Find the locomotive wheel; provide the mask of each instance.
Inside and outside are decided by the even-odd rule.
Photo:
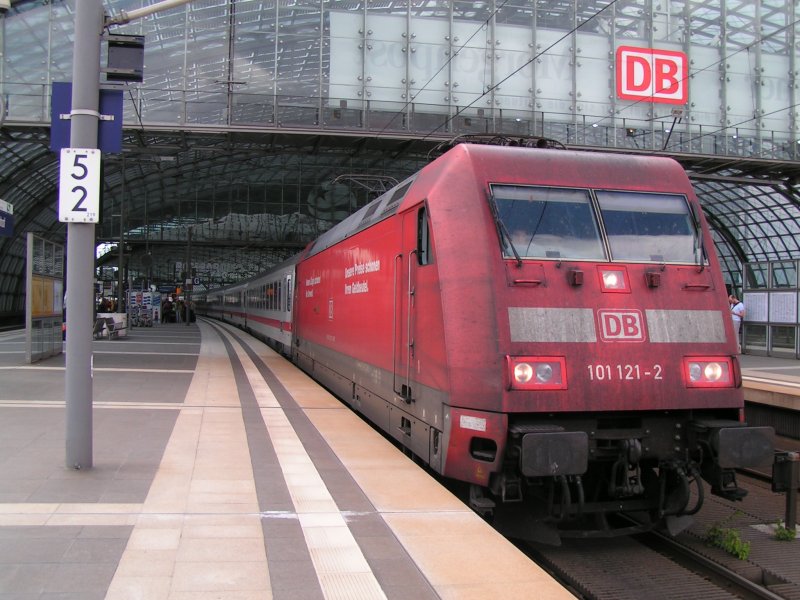
[[[655,503],[652,512],[652,520],[658,520],[658,505],[662,506],[663,512],[667,515],[675,515],[681,513],[686,507],[690,498],[688,483],[687,479],[679,474],[675,469],[662,469],[660,473],[654,469],[648,469],[642,473],[646,497],[651,501]],[[659,502],[659,496],[661,492],[661,482],[660,477],[662,473],[666,480],[664,487],[664,499]]]
[[[685,509],[689,501],[689,488],[687,478],[680,476],[674,469],[667,472],[667,481],[665,509],[668,514],[678,514]]]

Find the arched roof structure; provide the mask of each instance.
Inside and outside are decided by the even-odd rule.
[[[433,145],[460,134],[535,135],[555,139],[571,148],[671,155],[689,171],[706,213],[729,281],[738,285],[742,262],[800,259],[800,176],[797,98],[798,16],[794,4],[770,0],[747,3],[718,0],[492,0],[488,1],[198,0],[112,30],[145,37],[145,75],[143,83],[111,84],[124,93],[123,152],[104,156],[103,215],[97,230],[98,245],[122,246],[134,278],[146,276],[155,283],[180,281],[192,230],[192,265],[209,285],[244,277],[286,257],[391,184],[423,166]],[[63,241],[66,227],[57,220],[58,157],[50,148],[50,84],[71,79],[74,1],[14,0],[0,19],[0,199],[14,206],[15,236],[0,239],[0,315],[19,314],[24,306],[24,237],[27,231]],[[615,98],[611,76],[593,93],[591,77],[599,70],[612,71],[613,48],[627,45],[682,49],[690,59],[691,97],[702,97],[702,85],[716,85],[710,109],[699,99],[679,108]],[[143,0],[108,0],[108,17],[149,4]],[[98,260],[100,279],[110,276],[116,261],[116,249]]]

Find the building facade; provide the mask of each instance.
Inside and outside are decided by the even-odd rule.
[[[798,3],[781,0],[615,0],[366,1],[308,0],[277,2],[254,0],[200,0],[114,28],[113,33],[146,36],[144,82],[129,87],[125,100],[125,122],[170,126],[358,130],[378,134],[411,133],[423,136],[474,133],[530,134],[551,137],[567,144],[792,159],[798,155]],[[41,122],[48,119],[50,84],[71,79],[72,2],[19,2],[14,17],[3,19],[0,31],[3,45],[0,78],[5,120]],[[106,3],[110,17],[149,4],[138,0],[112,0]]]

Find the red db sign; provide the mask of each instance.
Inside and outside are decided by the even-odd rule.
[[[616,74],[617,94],[620,99],[637,100],[645,99],[655,103],[686,104],[688,97],[688,63],[686,55],[680,52],[625,46],[620,46],[616,52]]]

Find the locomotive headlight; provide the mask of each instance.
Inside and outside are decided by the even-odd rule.
[[[697,358],[693,357],[684,359],[684,371],[686,375],[686,381],[687,387],[735,387],[732,364],[730,357],[707,357]]]
[[[713,362],[705,365],[703,372],[705,378],[709,381],[718,381],[722,378],[723,374],[723,367],[719,363]]]
[[[514,379],[517,383],[524,384],[528,382],[532,379],[533,375],[533,369],[530,364],[526,363],[519,363],[514,366]]]
[[[601,290],[605,292],[630,293],[630,289],[626,269],[617,267],[613,268],[603,267],[598,267],[598,271],[600,279]]]
[[[567,389],[565,358],[561,357],[520,357],[506,356],[508,368],[510,389],[519,390],[546,390]]]
[[[615,289],[619,287],[620,276],[618,272],[604,272],[603,275],[603,283],[606,288]]]
[[[536,367],[536,378],[538,382],[543,383],[547,383],[552,379],[553,375],[553,368],[551,364],[547,363],[539,363]]]

